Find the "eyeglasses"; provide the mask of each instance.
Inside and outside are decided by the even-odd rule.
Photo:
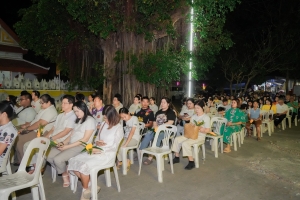
[[[27,99],[24,99],[20,98],[19,101],[22,101]]]
[[[41,104],[45,104],[45,102],[40,101],[39,103]]]

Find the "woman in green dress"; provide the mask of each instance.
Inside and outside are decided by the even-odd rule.
[[[223,136],[223,142],[227,144],[224,150],[225,153],[229,153],[231,151],[230,148],[231,135],[235,132],[239,132],[241,129],[241,125],[246,122],[245,114],[238,108],[239,101],[238,99],[235,99],[231,100],[231,108],[225,113],[225,117],[228,121],[228,122],[225,128]]]

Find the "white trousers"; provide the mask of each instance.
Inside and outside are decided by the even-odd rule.
[[[183,136],[180,136],[175,138],[174,143],[172,147],[172,151],[178,153],[179,153],[181,148],[182,148],[184,158],[186,156],[193,156],[192,149],[192,145],[198,143],[203,143],[205,142],[205,138],[201,137],[199,137],[195,140],[191,139],[189,139]]]

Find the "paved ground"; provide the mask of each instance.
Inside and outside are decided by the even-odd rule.
[[[143,166],[141,175],[137,176],[138,170],[138,164],[136,163],[132,166],[127,176],[123,176],[119,170],[119,175],[121,187],[121,193],[117,192],[113,174],[112,177],[112,187],[109,188],[105,186],[104,174],[99,176],[98,183],[102,188],[97,199],[110,200],[140,200],[167,199],[216,200],[220,199],[225,200],[239,199],[246,200],[277,200],[300,199],[300,126],[282,131],[277,129],[274,134],[270,137],[265,134],[262,141],[258,142],[252,138],[246,138],[244,143],[238,151],[227,154],[219,154],[219,158],[214,158],[213,154],[210,150],[210,145],[206,145],[206,158],[205,163],[201,161],[200,168],[187,171],[183,169],[187,162],[186,158],[181,159],[181,163],[174,165],[174,174],[171,174],[169,165],[167,163],[163,175],[164,183],[157,183],[156,161],[149,166]],[[74,200],[80,198],[81,188],[81,183],[79,182],[77,191],[74,195],[69,188],[62,188],[62,177],[58,177],[56,183],[52,183],[50,167],[48,166],[43,179],[45,187],[46,196],[48,200]],[[28,190],[17,191],[17,200],[26,200],[31,199],[31,195]]]

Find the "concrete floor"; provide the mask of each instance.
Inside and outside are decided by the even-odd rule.
[[[239,199],[244,200],[277,200],[300,199],[300,125],[297,127],[294,126],[284,131],[276,129],[274,134],[270,138],[266,133],[259,143],[253,138],[246,138],[241,148],[228,154],[219,154],[219,158],[215,158],[208,143],[206,143],[206,160],[200,162],[200,168],[189,171],[183,170],[187,162],[187,158],[181,158],[181,163],[174,165],[174,174],[171,174],[169,166],[165,160],[165,170],[163,173],[163,183],[158,183],[157,179],[156,162],[154,162],[149,166],[142,166],[142,171],[140,176],[137,175],[138,171],[138,163],[136,162],[132,165],[128,175],[123,176],[119,170],[119,176],[121,188],[121,193],[117,192],[116,184],[112,174],[112,187],[106,187],[105,182],[104,175],[100,175],[98,179],[98,183],[101,187],[101,191],[98,195],[98,199],[109,200],[142,200],[165,199],[216,200],[220,199],[225,200]],[[45,188],[46,196],[48,200],[72,200],[79,199],[81,194],[81,184],[79,181],[77,191],[74,195],[69,188],[62,188],[62,178],[58,176],[56,182],[52,184],[51,175],[51,170],[48,166],[43,179]],[[31,199],[30,190],[17,191],[17,200],[26,200]]]

